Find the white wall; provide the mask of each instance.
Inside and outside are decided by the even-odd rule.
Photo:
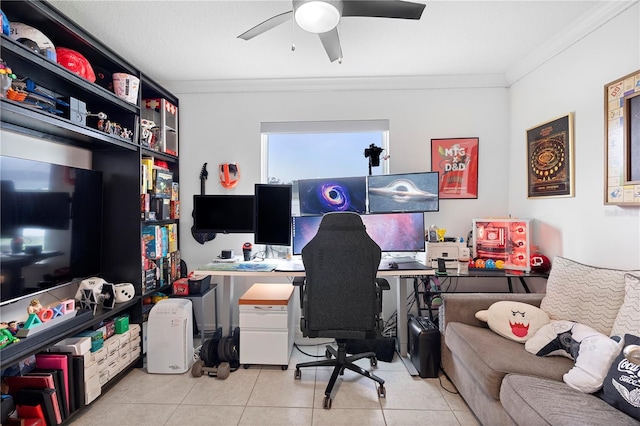
[[[260,182],[260,164],[261,151],[260,122],[287,121],[390,119],[390,172],[395,173],[430,170],[430,138],[479,136],[479,198],[475,200],[441,200],[439,213],[426,213],[425,223],[447,228],[449,235],[467,235],[474,217],[507,214],[506,174],[508,125],[508,97],[506,88],[480,88],[472,89],[394,90],[335,91],[331,89],[308,92],[273,92],[178,94],[180,101],[180,168],[181,202],[180,240],[182,257],[191,269],[210,261],[224,249],[230,248],[240,255],[243,241],[252,241],[253,235],[218,235],[213,241],[200,245],[190,236],[192,201],[192,194],[200,192],[198,177],[203,163],[208,162],[209,178],[206,184],[206,193],[253,194],[253,184]],[[218,181],[216,165],[224,162],[239,162],[241,181],[233,190],[223,189]],[[234,299],[238,298],[256,280],[237,278]],[[393,291],[386,298],[385,313],[395,307],[395,295]],[[363,175],[367,174],[367,162],[363,155],[362,162]],[[204,321],[211,325],[211,313]],[[237,312],[232,322],[237,325]],[[327,154],[324,161],[331,161]]]
[[[430,170],[430,138],[479,136],[479,196],[477,200],[442,200],[439,214],[426,214],[426,223],[448,228],[448,235],[466,235],[475,217],[500,216],[533,218],[533,243],[550,258],[560,255],[593,265],[632,269],[640,269],[640,208],[603,206],[604,132],[603,88],[606,83],[640,68],[639,8],[636,4],[521,78],[508,89],[498,85],[464,85],[457,89],[445,84],[440,88],[347,90],[328,81],[327,89],[297,90],[280,85],[274,90],[261,90],[252,85],[243,91],[236,81],[227,88],[221,82],[196,88],[196,83],[168,85],[180,98],[181,116],[181,251],[190,268],[208,262],[223,249],[231,248],[239,252],[243,241],[251,241],[251,235],[222,235],[202,246],[190,237],[192,194],[199,192],[198,176],[203,162],[209,162],[210,179],[207,183],[207,193],[252,193],[253,184],[260,180],[260,123],[266,121],[288,121],[390,119],[390,171],[394,173]],[[569,112],[575,112],[575,197],[528,200],[526,184],[526,129]],[[216,165],[223,162],[239,162],[242,176],[239,186],[231,191],[223,190],[217,181]],[[252,283],[239,281],[238,295]],[[534,282],[533,291],[544,291],[544,283]]]
[[[243,241],[252,241],[252,235],[221,235],[202,246],[190,237],[192,195],[200,190],[198,177],[203,163],[208,161],[209,179],[206,184],[207,193],[253,194],[253,184],[260,182],[260,123],[271,121],[290,121],[382,119],[390,119],[390,171],[394,173],[430,170],[430,138],[478,136],[480,140],[479,195],[478,200],[441,200],[439,213],[426,213],[426,223],[448,228],[447,235],[467,235],[474,217],[507,214],[507,193],[505,183],[507,154],[506,150],[508,131],[507,90],[503,88],[481,88],[476,89],[398,90],[326,91],[304,92],[230,93],[180,94],[181,134],[180,178],[182,219],[181,224],[181,254],[190,267],[210,261],[221,249],[232,248],[239,254]],[[232,190],[224,190],[218,182],[216,167],[221,162],[238,162],[241,173],[241,182]],[[331,161],[329,153],[318,156],[318,161]],[[363,155],[362,162],[363,175],[367,174],[367,162]]]
[[[605,206],[603,202],[605,136],[604,131],[604,85],[616,79],[640,69],[640,5],[635,5],[512,85],[510,89],[510,113],[509,162],[512,166],[508,175],[508,209],[515,215],[528,216],[536,219],[538,241],[543,252],[549,256],[560,255],[583,263],[615,268],[640,269],[640,207]],[[526,129],[570,112],[575,113],[575,197],[527,199],[526,182]]]

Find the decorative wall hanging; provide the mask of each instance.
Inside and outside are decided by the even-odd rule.
[[[640,205],[640,70],[607,84],[604,89],[605,109],[605,190],[604,203],[623,206]]]
[[[527,138],[527,172],[528,198],[551,197],[565,197],[574,195],[573,126],[573,112],[559,117],[526,130]]]
[[[478,152],[479,138],[452,138],[450,139],[431,139],[431,171],[439,171],[439,199],[473,199],[478,198]]]

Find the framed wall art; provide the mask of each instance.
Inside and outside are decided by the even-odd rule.
[[[604,203],[623,206],[640,206],[640,70],[605,85],[604,95],[605,105],[605,186]]]
[[[479,138],[448,138],[446,139],[431,139],[431,170],[439,172],[439,181],[438,190],[440,199],[473,199],[478,198],[478,152]]]
[[[569,114],[556,118],[526,130],[527,151],[527,174],[528,198],[551,197],[569,197],[574,195],[574,161],[573,147],[574,143],[573,126],[573,112]]]

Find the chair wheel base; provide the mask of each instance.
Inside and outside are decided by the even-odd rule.
[[[331,396],[325,396],[323,403],[323,408],[326,409],[330,409],[332,404],[332,399],[329,397]]]
[[[384,386],[385,385],[381,385],[377,387],[377,391],[379,398],[386,398],[386,390]]]

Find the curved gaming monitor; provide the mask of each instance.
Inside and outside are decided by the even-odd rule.
[[[439,210],[439,199],[438,192],[439,176],[438,172],[414,173],[368,176],[369,213],[402,212],[433,212]]]
[[[303,179],[298,181],[298,193],[300,205],[300,213],[303,215],[317,215],[330,212],[350,211],[360,213],[366,213],[366,194],[367,190],[366,177],[362,176],[360,177],[332,178],[312,179]]]
[[[380,247],[383,252],[416,252],[425,250],[424,225],[424,215],[420,212],[407,213],[369,214],[361,216],[367,232],[370,236]],[[300,255],[303,248],[317,233],[322,216],[300,216],[293,218],[292,232],[293,246],[293,255]]]

